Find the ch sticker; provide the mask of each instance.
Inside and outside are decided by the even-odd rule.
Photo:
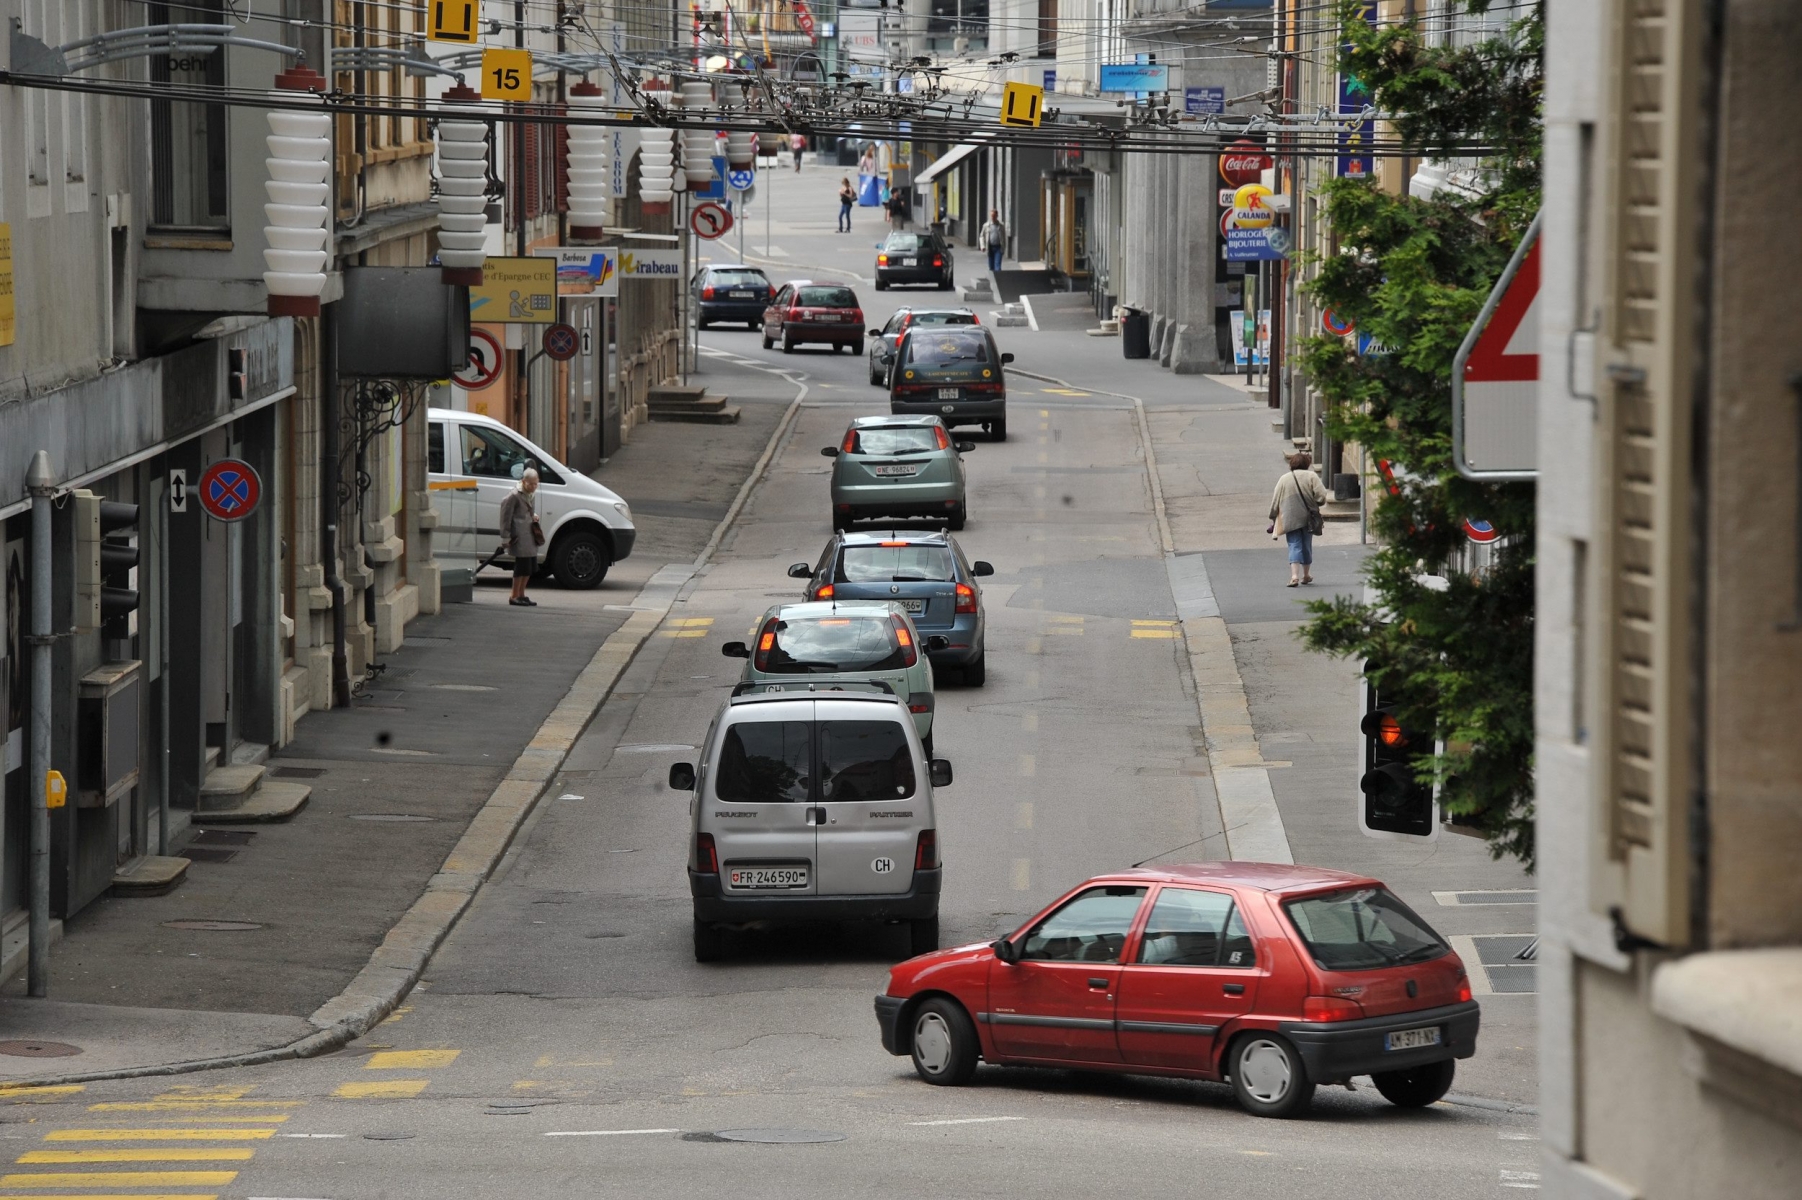
[[[887,857],[878,857],[871,862],[871,870],[878,875],[885,875],[893,872],[895,868],[894,860]]]

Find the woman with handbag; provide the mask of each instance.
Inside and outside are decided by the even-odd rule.
[[[1269,513],[1271,520],[1268,530],[1274,539],[1287,539],[1291,577],[1287,587],[1313,582],[1311,573],[1313,537],[1324,530],[1324,521],[1320,506],[1330,498],[1319,478],[1311,469],[1311,456],[1304,451],[1286,457],[1289,470],[1277,482]]]
[[[514,571],[510,606],[536,606],[536,602],[525,596],[526,587],[536,568],[545,537],[536,515],[534,494],[540,478],[534,468],[526,467],[519,480],[518,486],[501,504],[498,523],[502,541],[501,552],[512,558]]]

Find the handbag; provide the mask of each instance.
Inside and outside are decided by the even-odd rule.
[[[531,533],[535,546],[541,547],[546,543],[546,538],[538,519],[534,517],[531,527]]]
[[[1298,495],[1301,499],[1308,514],[1308,532],[1313,536],[1320,536],[1324,531],[1324,518],[1320,510],[1309,502],[1306,492],[1298,482],[1297,487]],[[1292,470],[1291,475],[1300,474]]]

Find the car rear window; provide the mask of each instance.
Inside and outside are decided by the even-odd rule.
[[[854,292],[850,288],[838,287],[811,286],[799,288],[796,304],[805,307],[825,307],[854,308],[858,306]]]
[[[970,312],[921,312],[913,315],[911,324],[925,326],[943,326],[958,325],[973,326],[978,324],[975,314]]]
[[[844,583],[947,581],[955,579],[953,557],[946,546],[913,544],[885,545],[846,546],[842,553],[836,580]]]
[[[720,270],[712,272],[711,281],[715,286],[755,286],[767,289],[769,285],[768,279],[759,272],[744,270],[729,271]]]
[[[856,453],[870,455],[890,455],[933,451],[940,448],[938,437],[933,426],[899,426],[895,427],[865,427],[857,430]]]
[[[898,233],[889,235],[883,246],[884,251],[906,253],[917,252],[924,246],[929,246],[930,242],[917,234]]]
[[[906,665],[894,623],[884,611],[865,614],[848,613],[830,617],[775,621],[760,632],[756,658],[756,669],[768,674],[796,675],[900,669]]]
[[[962,365],[968,363],[985,364],[991,361],[986,339],[979,337],[939,335],[916,335],[908,340],[907,363],[927,367]]]
[[[900,799],[914,795],[915,769],[905,732],[899,723],[891,720],[869,721],[830,720],[818,723],[821,799],[828,802],[850,802]]]
[[[719,800],[736,803],[806,802],[810,797],[812,742],[812,723],[804,721],[740,721],[727,729],[716,774],[716,794]]]
[[[1446,954],[1449,949],[1423,920],[1385,888],[1359,887],[1287,901],[1284,908],[1318,966],[1327,970],[1360,970],[1422,962]]]

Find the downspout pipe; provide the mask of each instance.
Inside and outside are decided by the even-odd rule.
[[[348,707],[351,701],[346,641],[345,586],[339,574],[338,525],[340,514],[340,448],[337,304],[323,305],[321,320],[321,429],[320,484],[321,522],[320,553],[325,585],[331,596],[332,632],[332,690],[334,707]]]
[[[27,474],[27,489],[33,498],[31,545],[31,675],[29,808],[30,828],[28,995],[42,999],[48,995],[50,894],[50,828],[46,790],[51,764],[52,673],[52,569],[52,508],[54,500],[54,479],[47,451],[36,451]]]

